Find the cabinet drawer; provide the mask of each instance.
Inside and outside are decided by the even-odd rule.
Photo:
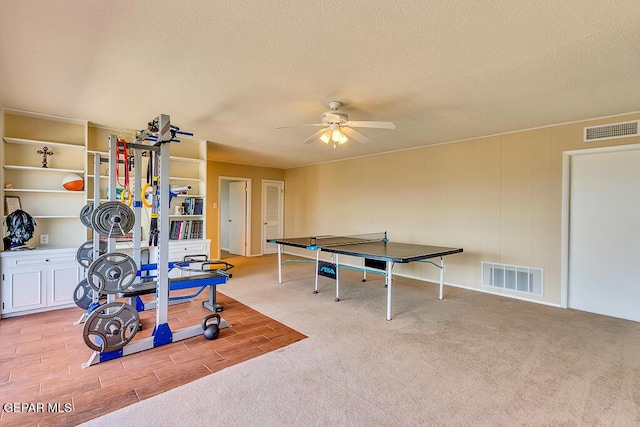
[[[208,255],[209,249],[209,245],[204,242],[199,242],[197,243],[192,243],[176,245],[170,245],[168,256],[170,261],[182,261],[185,256],[194,255]]]
[[[28,255],[17,257],[3,257],[2,262],[3,269],[6,268],[18,267],[41,266],[51,263],[65,263],[69,262],[71,263],[76,261],[76,254],[74,253],[39,254],[37,255]]]

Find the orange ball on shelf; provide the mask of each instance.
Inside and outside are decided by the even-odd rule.
[[[68,175],[63,178],[62,185],[66,190],[71,191],[80,191],[84,189],[84,182],[83,178],[77,175]]]

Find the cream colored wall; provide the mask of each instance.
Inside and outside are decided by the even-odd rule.
[[[234,177],[251,179],[251,241],[249,245],[248,255],[256,255],[261,253],[262,243],[261,237],[262,233],[261,213],[262,197],[262,180],[275,180],[284,181],[284,171],[281,169],[260,167],[212,161],[207,161],[207,214],[206,218],[207,224],[207,238],[211,240],[210,254],[213,259],[219,258],[220,254],[219,241],[219,231],[220,225],[219,212],[219,177]],[[218,208],[214,208],[214,202]]]
[[[544,296],[538,297],[507,291],[503,293],[553,304],[561,304],[562,153],[566,151],[640,142],[640,138],[626,138],[596,143],[583,144],[583,127],[640,119],[640,115],[636,114],[514,133],[381,155],[285,170],[285,236],[364,233],[386,231],[392,241],[459,247],[464,248],[464,253],[447,257],[446,283],[486,291],[481,285],[481,261],[486,261],[543,268],[545,281]],[[437,280],[439,271],[427,264],[413,263],[394,267],[396,273],[433,281]]]

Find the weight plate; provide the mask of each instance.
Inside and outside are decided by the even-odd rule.
[[[129,288],[133,283],[137,274],[137,267],[134,260],[126,254],[120,253],[107,253],[98,257],[95,261],[91,263],[87,271],[87,280],[90,286],[95,290],[101,293],[108,294],[114,294],[122,292]]]
[[[94,296],[97,295],[96,291],[89,286],[87,279],[83,279],[76,287],[74,293],[74,301],[77,306],[82,309],[87,310],[92,302],[94,301]]]
[[[94,208],[93,202],[90,202],[82,208],[79,216],[82,223],[84,225],[88,228],[92,227],[91,221],[93,210],[93,206]]]
[[[91,218],[91,224],[93,229],[97,231],[100,236],[107,237],[120,237],[126,235],[133,227],[135,223],[135,215],[132,209],[125,204],[118,201],[110,201],[99,205],[93,212]]]
[[[83,279],[77,286],[75,290],[73,295],[74,301],[78,307],[82,309],[87,310],[89,306],[93,300],[93,295],[95,291],[89,286],[87,280]]]
[[[95,309],[88,317],[84,324],[83,333],[83,338],[87,346],[92,350],[106,353],[120,350],[132,340],[138,330],[140,322],[139,315],[135,308],[128,304],[123,302],[111,302],[103,305]]]
[[[93,240],[89,240],[81,245],[78,250],[76,255],[76,259],[81,266],[85,268],[88,268],[93,260],[94,255],[93,251],[94,249],[93,244]],[[104,255],[107,251],[107,243],[103,241],[99,241],[99,255]]]

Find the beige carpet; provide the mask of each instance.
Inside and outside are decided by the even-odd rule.
[[[334,303],[334,284],[322,277],[319,295],[313,295],[313,265],[288,263],[283,268],[284,284],[277,284],[277,258],[272,255],[253,258],[233,258],[234,276],[223,293],[307,335],[308,339],[232,367],[87,423],[94,426],[134,425],[313,426],[518,425],[555,425],[572,426],[595,425],[640,425],[640,324],[578,311],[556,308],[447,287],[444,301],[437,300],[437,285],[397,277],[394,281],[393,321],[385,321],[385,291],[381,276],[369,276],[370,281],[362,284],[358,272],[341,272],[341,302]]]

